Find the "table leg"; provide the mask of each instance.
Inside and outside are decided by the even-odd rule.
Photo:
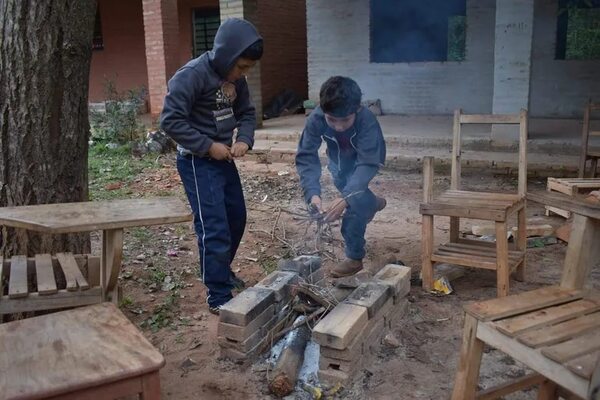
[[[561,287],[571,289],[582,289],[593,265],[600,260],[600,220],[594,219],[577,214],[574,214],[571,233],[565,259],[563,272],[562,276]]]
[[[118,301],[117,289],[118,277],[122,261],[123,249],[123,228],[113,229],[104,230],[102,236],[101,275],[102,296],[105,301],[111,301],[116,304]]]

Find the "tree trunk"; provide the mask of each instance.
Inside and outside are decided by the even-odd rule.
[[[88,109],[88,85],[96,0],[0,0],[0,148],[0,206],[10,206],[85,201],[88,197],[87,157],[89,132]],[[89,251],[89,234],[82,234],[49,236],[3,227],[0,237],[0,249],[3,255],[28,254],[66,250],[76,252]]]

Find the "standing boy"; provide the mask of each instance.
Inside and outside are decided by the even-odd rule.
[[[305,199],[312,209],[323,214],[324,222],[333,222],[343,215],[341,230],[345,243],[346,259],[331,270],[332,277],[341,277],[355,274],[363,268],[363,259],[365,255],[365,241],[364,236],[367,224],[371,221],[376,213],[385,207],[386,199],[377,196],[367,187],[385,161],[386,148],[381,129],[376,117],[360,104],[362,95],[360,88],[354,80],[346,77],[335,76],[328,79],[322,86],[320,92],[320,105],[311,112],[300,140],[296,157],[296,165]],[[334,184],[341,194],[325,212],[322,207],[320,180],[321,166],[318,153],[323,138],[327,144],[328,168],[333,178]]]
[[[246,209],[239,175],[233,159],[243,156],[253,146],[256,121],[255,109],[251,102],[245,75],[261,57],[263,52],[263,41],[254,26],[245,20],[231,18],[222,23],[215,37],[213,49],[192,60],[176,72],[168,84],[168,91],[161,116],[161,128],[178,143],[177,167],[194,215],[194,225],[198,240],[201,277],[207,288],[207,300],[210,313],[218,314],[221,306],[232,298],[231,290],[236,286],[244,284],[232,273],[230,266],[240,243],[246,225]],[[234,131],[237,127],[237,134],[234,141]]]

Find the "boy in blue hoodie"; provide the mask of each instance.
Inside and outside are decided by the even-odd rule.
[[[332,222],[342,217],[341,232],[345,242],[346,259],[331,270],[332,277],[341,277],[355,274],[363,268],[362,260],[365,255],[365,241],[364,236],[367,224],[371,221],[376,213],[385,207],[386,199],[377,196],[367,187],[385,161],[386,147],[380,126],[375,116],[360,104],[362,95],[360,88],[354,80],[346,77],[335,76],[328,79],[322,86],[320,92],[320,105],[313,110],[308,118],[298,146],[296,165],[305,199],[312,209],[321,214],[325,222]],[[340,196],[332,202],[328,210],[323,210],[320,185],[321,167],[318,151],[324,138],[327,148],[328,168],[333,178],[334,184],[340,192]]]
[[[245,20],[230,18],[221,24],[215,37],[213,49],[192,60],[178,70],[168,83],[168,91],[161,116],[160,126],[178,145],[177,167],[194,215],[194,225],[198,240],[201,278],[207,289],[207,300],[210,313],[218,314],[221,306],[232,298],[232,288],[244,285],[232,272],[230,266],[240,243],[246,224],[246,208],[240,178],[233,159],[243,156],[253,146],[256,121],[255,109],[251,101],[245,75],[263,55],[263,41],[254,26]],[[237,132],[234,138],[234,128]]]

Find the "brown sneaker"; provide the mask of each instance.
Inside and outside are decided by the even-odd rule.
[[[354,275],[358,272],[363,269],[363,264],[362,260],[357,260],[346,258],[344,261],[334,267],[330,272],[332,277],[337,278]]]
[[[381,211],[382,210],[386,207],[387,203],[386,199],[382,197],[376,196],[377,204],[377,212]]]

